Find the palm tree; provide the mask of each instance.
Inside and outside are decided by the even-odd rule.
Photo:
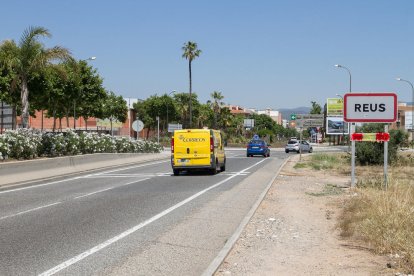
[[[312,107],[310,111],[310,114],[322,114],[322,108],[317,102],[313,101],[311,101]]]
[[[197,48],[197,43],[191,41],[187,41],[189,42],[185,43],[183,47],[182,46],[183,53],[182,57],[188,60],[189,62],[189,91],[190,97],[189,108],[190,124],[189,122],[190,129],[192,126],[192,100],[191,102],[192,96],[191,97],[192,91],[192,76],[191,65],[192,61],[200,55],[202,51],[198,49]]]
[[[68,50],[60,46],[56,46],[52,48],[45,48],[43,44],[38,41],[38,37],[51,37],[51,35],[47,29],[42,27],[28,27],[23,33],[19,43],[17,44],[12,40],[5,41],[0,47],[0,51],[6,51],[14,53],[12,57],[9,56],[7,60],[1,60],[0,62],[4,62],[9,64],[15,73],[16,78],[13,83],[20,85],[21,112],[22,120],[22,127],[25,128],[29,127],[28,123],[29,117],[29,96],[28,81],[32,74],[50,65],[53,60],[62,60],[67,58],[71,55]]]
[[[210,95],[213,100],[214,101],[210,101],[210,100],[207,102],[210,106],[214,112],[214,121],[213,128],[217,128],[217,116],[220,112],[221,110],[221,106],[225,103],[220,101],[225,97],[218,91],[214,91],[214,92],[210,94]]]

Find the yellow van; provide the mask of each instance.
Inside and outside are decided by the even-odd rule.
[[[226,158],[224,150],[224,146],[221,132],[219,130],[205,129],[186,129],[182,130],[175,130],[171,142],[171,163],[174,175],[179,175],[180,171],[185,171],[200,169],[208,169],[212,174],[216,174],[218,170],[225,171],[226,162]]]

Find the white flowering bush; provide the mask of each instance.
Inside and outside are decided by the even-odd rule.
[[[72,130],[68,130],[63,133],[43,133],[39,131],[31,129],[20,129],[16,130],[9,130],[0,136],[0,161],[8,158],[23,159],[28,159],[43,156],[53,157],[57,156],[83,154],[102,153],[157,153],[163,150],[162,146],[154,142],[143,140],[135,140],[125,137],[113,137],[107,134],[89,133],[83,132],[79,135]]]
[[[9,150],[8,156],[11,158],[20,159],[29,159],[34,158],[40,155],[42,144],[42,135],[40,131],[29,129],[20,129],[16,130],[8,130],[2,135],[5,142],[8,144]]]
[[[66,150],[65,155],[76,155],[80,153],[80,139],[78,134],[72,130],[70,129],[68,129],[65,136],[66,142]]]
[[[67,142],[63,134],[64,133],[43,133],[42,138],[42,149],[41,151],[42,155],[54,157],[52,156],[60,156],[66,153],[67,143]]]
[[[0,160],[2,160],[7,159],[10,153],[10,147],[5,138],[5,135],[0,135]]]

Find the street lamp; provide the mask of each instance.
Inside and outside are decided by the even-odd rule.
[[[73,108],[74,115],[74,130],[76,130],[76,97],[74,100],[74,105],[73,103],[74,109]],[[97,59],[95,58],[97,57],[94,56],[90,57],[86,59],[82,60],[86,62],[87,61],[91,61]]]
[[[348,71],[349,75],[349,92],[352,92],[352,78],[350,70],[346,67],[342,65],[338,64],[335,64],[335,67],[342,68]]]
[[[355,142],[353,139],[352,143],[351,158],[351,187],[354,188],[355,186]],[[350,70],[346,67],[342,65],[338,64],[335,64],[335,67],[344,69],[348,72],[349,76],[349,91],[351,94],[352,90],[352,76]],[[355,123],[352,123],[351,126],[351,130],[349,135],[350,135],[355,132]]]
[[[414,149],[414,88],[413,84],[409,81],[401,78],[396,78],[397,81],[402,81],[410,84],[410,85],[412,89],[412,104],[411,102],[412,108],[412,115],[411,128],[412,146]]]
[[[168,129],[169,119],[169,115],[168,117],[169,113],[169,110],[168,106],[169,106],[167,102],[167,132],[168,134]],[[169,96],[174,93],[176,93],[176,90],[171,91],[168,95]]]

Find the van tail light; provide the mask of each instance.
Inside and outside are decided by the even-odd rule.
[[[210,152],[213,152],[214,150],[214,142],[213,137],[210,137]]]
[[[171,138],[171,153],[174,153],[174,138]]]

